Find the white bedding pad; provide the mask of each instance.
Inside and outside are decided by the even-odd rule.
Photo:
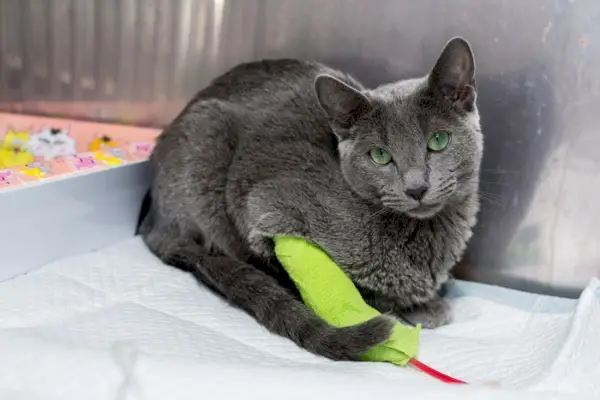
[[[412,369],[373,363],[334,363],[303,351],[287,340],[270,334],[252,319],[196,283],[190,275],[164,265],[149,253],[139,238],[132,238],[102,250],[58,261],[28,275],[0,283],[0,399],[122,400],[129,399],[291,399],[326,398],[363,399],[367,396],[417,396],[421,399],[565,399],[600,399],[600,282],[594,279],[578,301],[522,293],[489,286],[459,282],[452,285],[449,296],[455,310],[455,323],[434,331],[423,331],[419,359],[439,370],[472,383],[468,386],[453,386],[439,383]],[[490,388],[482,384],[497,381],[503,389]]]

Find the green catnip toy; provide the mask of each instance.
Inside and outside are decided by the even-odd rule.
[[[303,239],[295,237],[284,236],[274,238],[276,256],[297,287],[305,304],[317,315],[329,324],[338,327],[345,327],[360,324],[381,314],[366,303],[350,279],[331,259],[324,251]],[[397,323],[388,341],[373,348],[361,357],[366,361],[388,362],[405,367],[417,354],[419,341],[420,325],[414,328]]]

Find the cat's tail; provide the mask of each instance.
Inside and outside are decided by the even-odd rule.
[[[152,226],[151,206],[152,202],[151,196],[151,192],[149,189],[144,195],[138,216],[138,219],[136,227],[136,235],[148,233]]]
[[[270,331],[276,334],[289,338],[299,346],[315,354],[335,360],[356,360],[366,351],[388,339],[394,326],[394,322],[386,317],[378,317],[358,325],[342,328],[333,327],[318,317],[290,292],[278,284],[275,279],[249,264],[223,256],[210,255],[196,242],[184,239],[177,239],[154,230],[145,236],[145,240],[150,249],[164,262],[192,273],[198,280],[219,293],[234,305],[244,310]]]

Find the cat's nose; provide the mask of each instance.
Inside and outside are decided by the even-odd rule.
[[[423,183],[407,187],[405,190],[405,194],[409,197],[417,201],[421,201],[422,199],[425,195],[429,188],[430,187],[426,184]]]

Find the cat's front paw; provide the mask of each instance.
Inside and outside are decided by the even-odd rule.
[[[452,323],[452,311],[450,306],[447,301],[442,298],[436,298],[430,302],[419,306],[412,310],[402,313],[402,319],[414,325],[421,324],[424,329],[432,329]]]

